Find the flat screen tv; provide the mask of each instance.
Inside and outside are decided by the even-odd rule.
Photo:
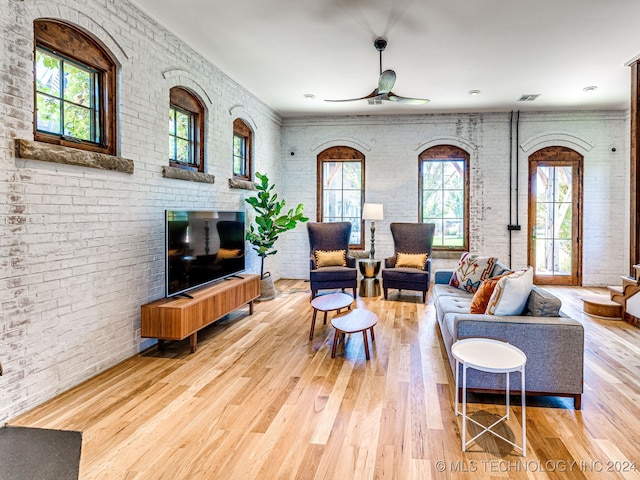
[[[245,211],[228,211],[214,210],[200,211],[178,210],[165,210],[166,252],[166,297],[178,295],[189,296],[186,292],[209,283],[226,278],[243,271],[245,267]]]

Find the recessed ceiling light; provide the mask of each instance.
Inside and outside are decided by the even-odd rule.
[[[474,90],[467,91],[469,95],[476,96],[480,94],[481,92],[480,90],[474,89]]]
[[[584,87],[583,90],[585,92],[592,92],[596,90],[597,90],[598,87],[596,86],[586,86],[588,87]]]
[[[316,98],[315,94],[307,93],[303,95],[303,99],[304,98],[308,100],[311,100]]]

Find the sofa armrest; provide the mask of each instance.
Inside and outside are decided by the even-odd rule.
[[[453,270],[439,269],[434,272],[434,283],[437,284],[449,284],[449,282],[453,273]]]

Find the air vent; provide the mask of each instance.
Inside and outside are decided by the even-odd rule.
[[[517,100],[520,101],[533,101],[539,97],[541,95],[539,94],[524,94]]]

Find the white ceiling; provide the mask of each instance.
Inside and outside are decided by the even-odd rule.
[[[135,4],[203,55],[224,72],[284,117],[318,115],[375,114],[550,110],[619,109],[628,108],[630,93],[630,69],[625,64],[640,54],[640,0],[353,0],[180,0],[132,0]],[[418,106],[394,104],[370,105],[365,101],[334,104],[322,100],[361,97],[367,95],[378,85],[379,55],[372,44],[377,36],[387,37],[389,44],[383,55],[383,69],[392,68],[398,76],[393,92],[400,96],[429,98],[431,103]],[[534,102],[517,102],[522,94],[542,94]],[[587,93],[582,90],[588,86],[598,86],[597,90]],[[481,95],[471,96],[467,92],[480,89]],[[315,94],[315,99],[304,99],[305,94]]]

